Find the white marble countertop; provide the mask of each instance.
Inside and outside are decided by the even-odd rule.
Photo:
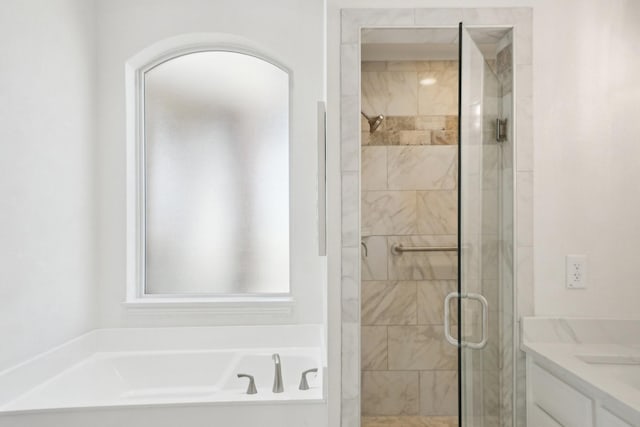
[[[555,373],[564,380],[578,385],[592,394],[608,400],[613,400],[640,417],[640,333],[640,320],[566,319],[524,318],[522,322],[522,335],[521,349],[537,361],[554,369]],[[583,360],[584,355],[591,363]]]

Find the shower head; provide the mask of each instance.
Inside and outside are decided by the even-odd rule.
[[[383,119],[384,121],[384,116],[382,115],[378,115],[377,117],[373,118],[373,122],[371,118],[368,120],[370,127],[370,131],[371,133],[375,132],[382,123]]]
[[[361,114],[365,117],[368,122],[370,129],[370,133],[371,133],[375,132],[382,123],[384,119],[384,116],[380,114],[380,115],[374,117],[370,117],[365,114],[365,113],[361,111]]]

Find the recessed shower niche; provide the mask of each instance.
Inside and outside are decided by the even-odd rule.
[[[380,425],[507,426],[513,424],[513,243],[513,67],[512,32],[510,28],[472,29],[460,28],[426,29],[363,29],[361,37],[361,292],[361,410],[363,427]]]

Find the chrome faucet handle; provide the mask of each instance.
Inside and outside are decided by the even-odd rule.
[[[274,379],[272,390],[273,393],[282,393],[284,390],[282,377],[281,366],[281,362],[279,354],[275,352],[272,356],[275,366]]]
[[[302,374],[300,383],[299,388],[299,390],[307,390],[310,388],[309,387],[306,376],[307,374],[312,372],[317,373],[319,369],[315,368],[314,368],[304,371]]]
[[[237,374],[238,379],[239,378],[243,378],[244,377],[249,378],[249,384],[246,393],[247,394],[251,395],[252,394],[257,394],[257,390],[255,384],[254,378],[252,375],[244,374]]]

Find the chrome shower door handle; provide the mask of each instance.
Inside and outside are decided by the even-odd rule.
[[[444,302],[444,332],[446,340],[451,344],[456,347],[460,347],[460,341],[452,336],[450,332],[450,303],[451,299],[459,297],[461,295],[457,292],[451,292],[445,297]]]
[[[463,294],[462,298],[467,298],[473,300],[480,301],[482,308],[482,318],[481,337],[481,341],[475,343],[471,342],[467,343],[463,343],[464,346],[473,349],[483,349],[486,345],[488,341],[488,303],[485,297],[479,294],[471,293],[466,293],[468,294]]]
[[[465,347],[473,349],[483,349],[486,345],[488,341],[488,303],[485,297],[479,294],[473,293],[465,293],[451,292],[445,297],[444,304],[444,331],[445,337],[448,342],[456,347]],[[466,342],[453,337],[450,332],[450,301],[454,298],[467,298],[467,299],[479,301],[482,307],[482,315],[481,338],[480,342]],[[457,325],[459,330],[458,335],[460,336],[461,325]]]

